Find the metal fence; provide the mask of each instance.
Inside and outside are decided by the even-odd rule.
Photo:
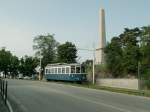
[[[7,103],[7,92],[8,82],[5,80],[0,78],[0,93],[5,103],[6,105]]]

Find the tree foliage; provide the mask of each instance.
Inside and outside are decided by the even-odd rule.
[[[63,63],[75,63],[76,62],[77,54],[77,50],[75,45],[70,42],[65,42],[67,43],[58,46],[57,55],[58,59],[57,57],[58,61],[58,62]]]
[[[109,42],[105,49],[106,57],[106,62],[110,71],[111,71],[114,76],[115,77],[119,77],[117,76],[121,75],[122,69],[122,54],[123,54],[121,46],[121,39],[117,37],[116,37],[112,38],[112,39],[110,44]]]
[[[12,77],[16,77],[17,76],[19,72],[18,73],[19,69],[19,62],[20,64],[18,57],[16,56],[11,56],[11,60],[10,58],[11,62],[9,66],[9,70],[10,74]]]
[[[39,63],[39,60],[36,58],[29,56],[25,56],[21,58],[20,61],[19,72],[25,76],[31,76],[36,73],[35,69]]]
[[[117,37],[114,37],[112,38],[110,43],[108,43],[105,49],[107,66],[115,78],[116,77],[123,77],[128,75],[137,77],[138,68],[138,64],[139,62],[144,65],[150,65],[150,26],[146,26],[148,27],[136,28],[131,29],[125,28],[124,32]]]
[[[49,35],[40,35],[34,38],[33,43],[34,41],[33,49],[36,50],[36,55],[39,56],[41,55],[42,57],[42,66],[43,68],[48,64],[56,62],[56,57],[55,59],[56,55],[56,51],[58,44],[58,42],[54,39],[54,35],[53,35],[47,34]]]
[[[7,74],[7,76],[16,77],[17,77],[19,73],[23,74],[24,75],[30,76],[34,74],[35,74],[35,68],[38,64],[38,62],[39,62],[37,58],[35,58],[28,56],[23,57],[19,60],[20,59],[16,56],[12,55],[12,53],[4,48],[3,47],[0,51],[0,72],[2,72],[5,76],[5,78]]]
[[[22,74],[25,76],[32,76],[34,73],[35,75],[35,69],[39,64],[39,56],[41,56],[40,59],[42,56],[42,66],[43,70],[44,68],[47,64],[58,62],[65,63],[75,63],[76,61],[77,50],[75,46],[75,45],[70,42],[66,42],[66,43],[61,45],[58,47],[59,43],[54,39],[54,35],[53,35],[47,34],[49,35],[40,35],[34,38],[34,43],[33,47],[36,52],[36,58],[34,57],[29,56],[25,56],[20,59],[16,56],[12,55],[12,53],[4,48],[3,47],[0,51],[0,72],[1,72],[6,75],[13,76],[11,77],[16,77],[19,75],[17,74]],[[57,49],[58,48],[58,51]]]
[[[11,66],[11,61],[12,55],[10,51],[8,51],[4,48],[3,47],[0,51],[0,71],[4,73],[6,77],[6,73],[7,75],[11,67],[10,64]]]

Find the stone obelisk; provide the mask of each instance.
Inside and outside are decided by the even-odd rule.
[[[99,17],[100,15],[99,20],[99,38],[100,36],[99,40],[100,38],[98,48],[96,50],[96,63],[99,64],[104,64],[105,62],[105,56],[104,49],[106,45],[106,38],[105,23],[105,13],[104,9],[100,9],[100,12]]]

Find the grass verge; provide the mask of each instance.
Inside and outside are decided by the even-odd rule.
[[[58,83],[68,85],[70,85],[79,87],[92,88],[90,89],[104,90],[113,92],[122,93],[133,95],[142,96],[146,97],[150,97],[150,90],[137,90],[129,89],[121,88],[111,87],[101,86],[90,84],[81,84],[73,83],[59,82],[55,82]]]

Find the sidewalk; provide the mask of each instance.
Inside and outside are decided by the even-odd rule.
[[[1,94],[0,96],[0,112],[9,112],[7,107],[5,105],[3,100],[2,99]]]

